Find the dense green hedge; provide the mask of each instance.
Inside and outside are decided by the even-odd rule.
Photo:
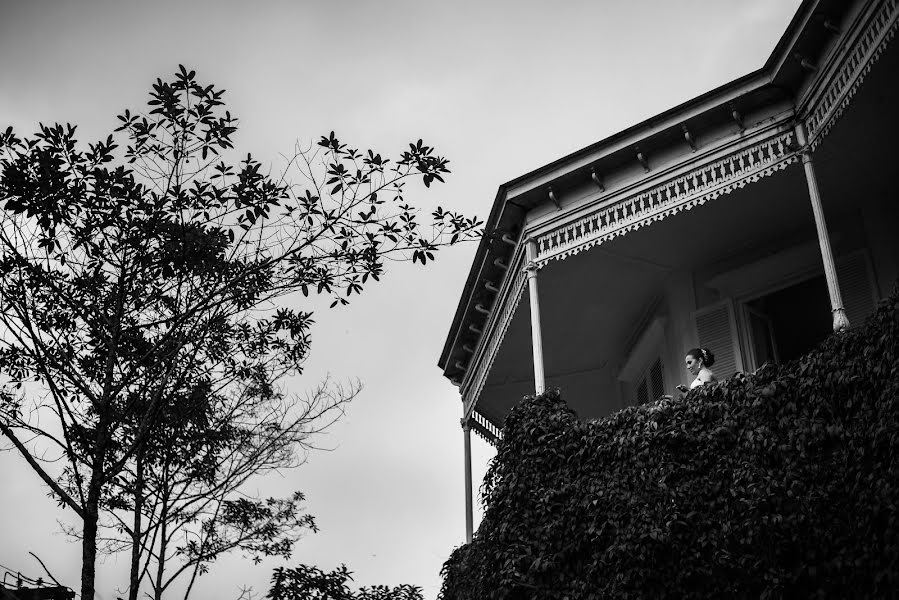
[[[444,566],[441,598],[452,600],[539,598],[881,598],[899,595],[899,307],[899,294],[893,293],[868,320],[864,328],[830,338],[801,360],[691,392],[686,398],[632,407],[597,422],[580,422],[556,392],[524,399],[507,417],[503,439],[482,488],[486,512],[472,543],[456,549]]]

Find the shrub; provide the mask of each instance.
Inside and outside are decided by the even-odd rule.
[[[692,391],[684,398],[630,407],[600,421],[581,422],[556,391],[525,399],[507,416],[503,436],[482,487],[485,516],[471,543],[456,549],[443,567],[443,600],[507,599],[696,598],[827,598],[892,597],[899,585],[899,287],[859,329],[830,337],[812,352],[796,361]]]

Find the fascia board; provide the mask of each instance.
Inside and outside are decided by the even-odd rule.
[[[806,29],[809,22],[820,4],[820,0],[807,0],[800,5],[790,23],[761,70],[767,73],[772,81],[776,80],[782,71],[787,60],[792,57],[793,50],[799,38]]]
[[[506,200],[511,200],[534,189],[548,184],[558,177],[574,170],[588,167],[602,158],[641,143],[652,136],[706,113],[756,90],[772,84],[780,73],[785,63],[792,55],[793,49],[820,4],[820,0],[804,0],[764,65],[760,69],[734,80],[593,144],[504,184],[507,191]]]
[[[502,219],[506,205],[505,198],[505,186],[500,186],[490,214],[484,226],[485,236],[480,241],[465,284],[437,366],[445,372],[453,349],[458,342],[463,323],[463,319],[470,309],[474,295],[475,287],[482,277],[483,272],[491,253],[490,249],[489,234]]]
[[[797,102],[798,113],[805,116],[811,107],[820,102],[822,94],[826,93],[828,85],[837,74],[845,59],[854,49],[854,44],[860,36],[864,35],[866,26],[879,7],[877,3],[869,3],[860,10],[856,9],[850,21],[845,25],[838,38],[823,56],[813,80],[806,88]]]
[[[764,87],[771,82],[764,72],[758,71],[732,82],[611,136],[586,148],[571,154],[506,184],[506,200],[512,200],[535,189],[548,185],[558,178],[571,172],[590,167],[603,158],[644,143],[647,139],[677,126],[688,120],[698,117],[754,91]]]

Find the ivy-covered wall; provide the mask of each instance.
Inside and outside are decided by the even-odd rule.
[[[484,518],[471,543],[456,549],[444,566],[443,600],[657,598],[887,598],[899,596],[899,293],[893,292],[860,329],[830,337],[813,352],[796,361],[691,392],[685,398],[628,408],[604,420],[581,422],[556,391],[524,399],[506,419],[503,438],[483,484]]]

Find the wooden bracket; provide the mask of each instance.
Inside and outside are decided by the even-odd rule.
[[[684,136],[685,140],[686,140],[690,147],[692,152],[696,152],[697,148],[696,142],[694,138],[688,128],[686,124],[682,124],[682,129]]]
[[[802,68],[810,72],[815,72],[818,70],[816,65],[804,57],[799,53],[794,53],[794,57],[799,63]]]
[[[824,28],[831,33],[836,34],[841,33],[841,28],[831,20],[827,18],[824,18],[822,24]]]
[[[638,160],[643,167],[645,173],[650,173],[650,168],[648,162],[645,156],[639,148],[640,147],[635,147],[636,156]]]
[[[556,207],[559,210],[561,210],[561,206],[559,201],[552,186],[548,186],[548,197]]]
[[[729,103],[729,107],[731,110],[731,117],[738,126],[740,131],[744,131],[746,128],[741,114],[736,108],[733,103]]]
[[[600,192],[605,192],[605,188],[604,183],[600,175],[596,172],[595,168],[591,167],[590,172],[592,181],[596,184]]]

